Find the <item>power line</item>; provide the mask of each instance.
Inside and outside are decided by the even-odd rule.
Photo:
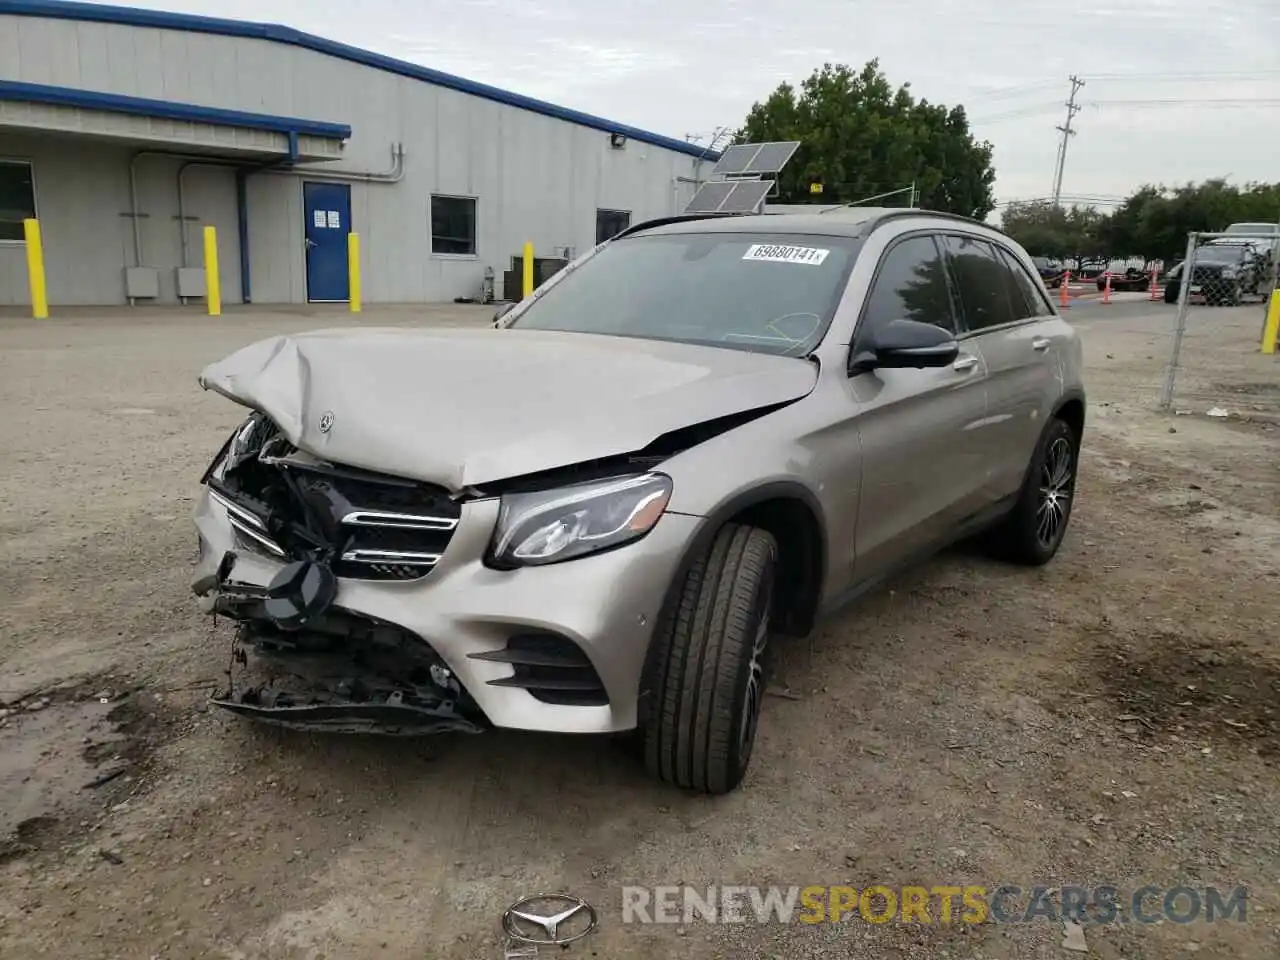
[[[1042,114],[1057,109],[1060,104],[1056,102],[1048,102],[1016,108],[1003,112],[970,118],[971,123],[990,123]]]
[[[1265,68],[1249,71],[1144,73],[1138,72],[1128,73],[1090,74],[1088,79],[1096,81],[1131,81],[1154,82],[1175,82],[1212,79],[1229,80],[1253,80],[1280,75],[1280,70]]]
[[[1145,99],[1114,99],[1090,101],[1085,105],[1092,106],[1116,106],[1120,105],[1133,106],[1172,106],[1195,105],[1236,106],[1250,106],[1255,107],[1280,105],[1280,98],[1147,98]]]
[[[1171,106],[1204,105],[1231,107],[1254,107],[1263,108],[1280,106],[1280,98],[1245,98],[1148,98],[1104,99],[1083,101],[1080,106],[1098,108],[1116,106]],[[987,124],[1045,114],[1058,107],[1057,103],[1044,102],[997,113],[970,117],[970,122],[974,124]]]
[[[1061,188],[1069,139],[1075,132],[1072,128],[1072,122],[1075,115],[1082,109],[1076,102],[1077,93],[1086,83],[1073,74],[1069,79],[1072,85],[1070,97],[1066,104],[1067,108],[1067,114],[1065,124],[1057,128],[1062,134],[1062,139],[1059,147],[1053,187],[1054,204],[1057,205],[1061,192]]]

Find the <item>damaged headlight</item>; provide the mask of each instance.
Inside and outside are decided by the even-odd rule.
[[[664,474],[649,473],[575,485],[552,490],[503,495],[490,558],[496,566],[507,567],[552,564],[616,547],[644,537],[656,524],[665,509],[672,493],[672,481]]]
[[[256,456],[271,429],[271,423],[263,414],[255,412],[239,425],[224,444],[206,470],[201,482],[207,483],[210,478],[219,481],[223,480],[228,472],[248,456]]]

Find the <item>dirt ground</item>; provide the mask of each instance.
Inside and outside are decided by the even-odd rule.
[[[620,889],[627,884],[980,885],[1249,886],[1247,922],[1128,924],[1086,928],[1090,957],[1270,959],[1280,955],[1280,669],[1277,552],[1280,547],[1280,360],[1256,354],[1261,308],[1194,308],[1178,415],[1154,413],[1174,308],[1139,301],[1072,308],[1086,346],[1091,407],[1074,525],[1056,562],[1036,572],[1000,566],[967,547],[950,551],[781,651],[752,770],[742,791],[720,799],[687,796],[654,783],[611,742],[507,733],[409,742],[274,733],[209,711],[204,702],[228,664],[229,634],[200,615],[187,587],[196,539],[188,517],[199,474],[240,411],[195,385],[200,366],[261,335],[345,323],[341,313],[69,313],[44,322],[0,317],[0,926],[0,958],[500,958],[500,913],[519,896],[564,889],[598,906],[602,927],[567,954],[603,958],[1067,958],[1061,923],[953,925],[623,925]],[[456,306],[365,312],[363,323],[485,323],[489,311]]]

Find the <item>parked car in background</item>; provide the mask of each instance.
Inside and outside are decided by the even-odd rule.
[[[1076,279],[1087,280],[1095,279],[1109,268],[1110,261],[1104,258],[1098,258],[1086,258],[1081,260],[1075,275]]]
[[[1240,235],[1241,241],[1254,245],[1262,255],[1272,260],[1280,259],[1280,223],[1252,222],[1232,223],[1225,231],[1228,235]],[[1236,242],[1235,237],[1221,237],[1211,242],[1220,243]]]
[[[1189,296],[1202,297],[1208,305],[1238,305],[1245,294],[1259,294],[1266,279],[1266,260],[1258,255],[1250,245],[1237,243],[1206,243],[1195,250],[1193,275],[1190,280]],[[1164,298],[1166,303],[1178,303],[1186,269],[1185,262],[1180,262],[1166,274]]]
[[[1056,289],[1061,286],[1066,272],[1066,265],[1061,261],[1053,258],[1043,257],[1033,257],[1032,259],[1041,279],[1047,287]]]
[[[499,728],[634,736],[651,774],[668,783],[716,795],[737,788],[748,768],[765,695],[770,637],[808,635],[820,615],[839,608],[913,561],[959,538],[985,531],[992,550],[1017,564],[1044,565],[1057,553],[1071,516],[1085,408],[1080,338],[1058,314],[1024,249],[978,221],[916,210],[850,208],[824,215],[675,216],[630,227],[554,275],[528,298],[499,312],[492,328],[347,329],[277,336],[245,347],[202,371],[201,384],[249,410],[205,472],[195,516],[200,548],[192,586],[206,612],[237,621],[229,685],[212,702],[242,717],[304,729],[402,734]]]
[[[1112,291],[1144,291],[1149,289],[1151,281],[1151,273],[1138,267],[1128,267],[1122,271],[1107,269],[1096,278],[1096,286],[1099,291],[1105,290],[1109,276]]]

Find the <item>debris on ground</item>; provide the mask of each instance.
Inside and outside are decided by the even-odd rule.
[[[1064,935],[1061,945],[1062,949],[1082,953],[1088,953],[1088,946],[1085,938],[1083,926],[1077,922],[1069,920],[1063,921]]]

